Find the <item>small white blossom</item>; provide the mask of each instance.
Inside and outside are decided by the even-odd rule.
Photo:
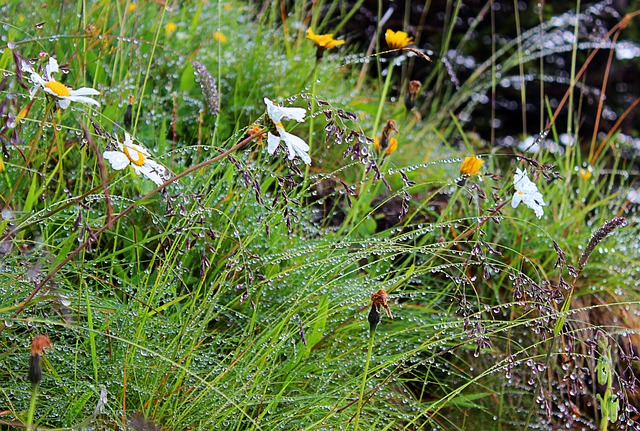
[[[522,202],[530,208],[533,209],[536,215],[539,219],[543,216],[544,212],[543,206],[546,205],[541,194],[538,190],[536,184],[529,180],[526,170],[521,170],[517,168],[514,178],[514,184],[515,190],[511,203],[513,208],[515,208]]]
[[[158,185],[161,185],[168,177],[167,169],[162,165],[148,158],[150,154],[147,149],[134,143],[132,138],[129,134],[125,132],[125,138],[124,145],[117,140],[117,145],[118,151],[104,151],[103,156],[111,165],[114,170],[122,170],[131,165],[136,173],[144,175]]]
[[[22,69],[30,74],[30,79],[35,86],[29,91],[32,99],[39,87],[56,99],[58,104],[61,109],[65,109],[69,106],[71,102],[78,102],[91,105],[100,106],[99,102],[87,96],[94,96],[101,93],[93,88],[83,87],[75,90],[57,81],[53,78],[52,74],[59,71],[58,63],[55,58],[50,57],[47,65],[45,66],[43,75],[38,74],[28,63],[22,62]]]
[[[288,119],[303,122],[306,112],[304,108],[290,107],[280,107],[275,105],[272,101],[265,97],[264,100],[267,107],[267,114],[276,127],[276,134],[269,131],[267,135],[267,152],[273,156],[281,140],[287,147],[289,160],[293,160],[297,155],[305,164],[311,164],[311,159],[308,153],[310,147],[304,140],[290,133],[286,132],[281,122],[282,119]]]

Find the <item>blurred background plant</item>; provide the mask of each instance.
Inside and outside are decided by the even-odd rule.
[[[636,116],[638,49],[633,4],[625,10],[607,2],[586,6],[515,3],[409,2],[359,2],[140,2],[46,3],[31,11],[11,2],[2,6],[1,93],[2,140],[0,274],[1,424],[24,427],[30,417],[29,344],[36,334],[46,333],[53,346],[43,358],[34,422],[40,428],[227,429],[558,429],[637,429],[638,173]],[[306,123],[284,125],[311,146],[311,166],[288,160],[283,150],[267,155],[264,98],[306,109]],[[114,171],[101,156],[128,132],[177,178],[159,186],[129,169]],[[73,103],[62,111],[42,89],[30,98],[31,84],[23,60],[40,73],[53,55],[61,66],[56,79],[72,88],[95,87],[100,107]],[[547,203],[541,220],[527,206],[511,207],[515,169],[525,169]],[[384,288],[388,310],[370,338],[368,315],[373,294]],[[385,30],[406,31],[414,43],[389,52]],[[346,42],[318,50],[318,40],[307,38],[307,29]]]

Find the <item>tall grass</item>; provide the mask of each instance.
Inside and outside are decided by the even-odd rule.
[[[1,173],[0,354],[2,362],[0,410],[2,427],[27,427],[31,400],[36,399],[34,422],[38,428],[229,429],[421,429],[638,428],[635,388],[637,368],[638,239],[637,206],[631,199],[638,163],[613,144],[629,139],[613,127],[608,135],[581,140],[579,103],[592,90],[580,82],[595,49],[617,48],[613,40],[556,39],[562,33],[582,34],[571,12],[552,17],[541,13],[538,25],[495,47],[489,58],[475,59],[475,72],[466,73],[456,60],[472,41],[470,33],[456,39],[454,25],[461,3],[448,10],[451,27],[424,52],[434,60],[422,82],[416,116],[401,103],[413,66],[427,59],[403,49],[385,53],[381,26],[376,50],[365,56],[351,43],[327,50],[319,60],[314,43],[305,38],[306,27],[342,38],[343,19],[357,11],[334,2],[250,4],[236,1],[168,4],[97,1],[57,4],[28,11],[13,3],[3,6],[4,46],[0,55],[3,164]],[[533,81],[525,68],[551,54],[574,51],[576,66],[568,77],[541,74],[538,80],[575,87],[574,102],[563,105],[541,93],[540,126],[526,125],[539,149],[534,154],[473,133],[473,120],[494,114],[477,108],[507,88]],[[284,121],[285,129],[310,143],[311,165],[288,159],[284,146],[270,156],[266,131],[274,132],[262,98],[306,109],[306,122]],[[52,55],[63,68],[55,77],[68,86],[98,88],[100,108],[74,102],[64,111],[41,89],[30,98],[33,85],[23,59],[39,74]],[[125,142],[125,131],[150,150],[149,158],[168,168],[159,185],[127,168],[115,171],[104,153]],[[525,204],[512,208],[515,168],[526,170],[546,200],[542,220]],[[34,391],[28,379],[28,347],[36,334],[47,334],[53,346],[42,354],[42,380]],[[373,334],[367,320],[372,295],[381,288],[388,292],[394,319],[385,315]],[[388,119],[397,122],[398,151],[379,155],[372,143]],[[462,159],[476,152],[485,163],[477,174],[460,176]],[[554,121],[554,109],[574,112],[566,130]],[[364,64],[380,63],[377,78],[360,74]],[[591,7],[581,17],[598,17],[608,9]],[[492,13],[488,2],[478,19]],[[579,141],[592,145],[584,154]]]

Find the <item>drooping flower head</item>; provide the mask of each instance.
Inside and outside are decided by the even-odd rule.
[[[374,138],[374,146],[377,152],[380,153],[385,152],[383,153],[387,156],[391,155],[397,148],[398,144],[397,138],[391,137],[392,133],[398,133],[397,124],[394,120],[388,120],[383,129],[379,139],[376,135]]]
[[[521,170],[517,167],[514,179],[514,185],[515,191],[511,203],[513,208],[515,208],[522,202],[530,208],[533,209],[536,215],[539,219],[543,216],[544,212],[543,208],[546,204],[543,199],[542,195],[538,190],[536,184],[531,181],[528,177],[526,170]]]
[[[321,58],[326,50],[334,48],[345,43],[345,40],[338,40],[333,38],[333,34],[323,34],[321,35],[315,34],[311,28],[308,28],[306,38],[312,40],[316,45],[317,49],[316,54],[316,58],[319,59]]]
[[[310,148],[306,142],[300,138],[287,132],[281,122],[284,119],[294,120],[298,122],[303,122],[306,112],[304,108],[290,107],[281,107],[277,106],[269,99],[265,97],[264,99],[267,115],[273,124],[267,134],[267,150],[269,154],[273,155],[279,145],[280,141],[284,142],[287,148],[289,154],[288,159],[292,160],[297,156],[307,164],[311,164],[311,159],[308,153]]]
[[[478,174],[478,173],[485,161],[475,156],[467,156],[464,160],[460,167],[460,174],[465,175],[470,177]]]
[[[94,96],[101,93],[93,88],[83,87],[75,90],[55,80],[53,74],[59,72],[59,67],[55,58],[50,57],[48,63],[44,69],[44,73],[42,76],[33,69],[30,64],[23,62],[22,67],[23,71],[30,73],[30,79],[35,86],[29,91],[31,99],[39,88],[56,99],[59,107],[64,110],[69,106],[71,102],[77,102],[99,106],[99,102],[87,96]]]
[[[410,37],[407,32],[401,31],[396,32],[388,28],[385,34],[385,39],[388,46],[392,49],[400,49],[404,48],[413,43],[413,37]]]
[[[117,151],[105,150],[103,156],[111,165],[114,170],[122,170],[131,165],[136,174],[142,174],[160,186],[168,177],[167,169],[162,165],[150,159],[150,154],[147,149],[134,143],[132,138],[126,131],[124,143],[120,143],[116,137],[116,143]]]

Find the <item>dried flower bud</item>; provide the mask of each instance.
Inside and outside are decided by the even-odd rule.
[[[40,334],[35,336],[31,344],[31,355],[41,355],[44,349],[53,347],[48,337],[44,334]]]
[[[418,92],[420,91],[422,85],[420,81],[413,80],[409,82],[407,95],[406,93],[404,101],[405,106],[408,111],[414,108]]]
[[[130,95],[128,104],[126,110],[124,114],[123,122],[126,129],[130,129],[132,124],[132,105],[134,100],[133,96]]]
[[[368,320],[370,327],[370,332],[374,332],[379,323],[381,322],[382,318],[380,313],[377,308],[375,304],[372,304],[370,311],[368,315]]]
[[[52,346],[48,337],[42,333],[33,338],[31,345],[31,353],[28,377],[27,377],[34,385],[39,383],[42,379],[41,358],[44,349],[49,348]]]

